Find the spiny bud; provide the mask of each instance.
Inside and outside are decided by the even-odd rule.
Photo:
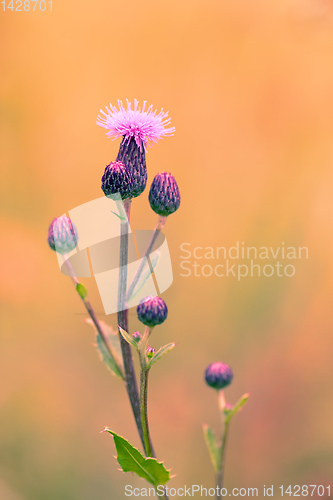
[[[130,173],[123,162],[119,161],[115,161],[106,166],[104,173],[102,177],[102,183],[101,187],[105,195],[110,198],[116,198],[115,194],[119,193],[121,199],[128,199],[132,197],[133,183],[132,177]]]
[[[155,349],[152,347],[148,347],[146,351],[147,356],[150,360],[154,355],[155,353]]]
[[[211,363],[207,368],[205,372],[205,380],[208,385],[213,388],[218,389],[222,389],[226,387],[231,384],[233,377],[233,373],[231,369],[227,364],[220,362]]]
[[[138,318],[141,322],[147,326],[152,327],[161,324],[166,320],[168,312],[167,306],[162,298],[154,296],[147,296],[146,298],[142,299],[137,308],[137,312]]]
[[[179,189],[176,180],[170,173],[163,172],[156,175],[151,185],[149,195],[149,202],[152,210],[161,216],[167,216],[175,212],[179,208],[181,199]]]
[[[139,331],[135,331],[132,336],[133,340],[137,343],[141,340],[142,336],[140,332]]]
[[[78,240],[78,235],[77,230],[71,219],[64,215],[53,219],[49,227],[48,232],[48,243],[51,249],[59,253],[63,254],[71,252],[77,246]]]
[[[116,160],[123,162],[131,175],[133,183],[131,193],[131,197],[135,198],[141,194],[145,190],[147,182],[147,172],[145,154],[145,150],[139,140],[139,146],[134,137],[127,139],[124,137],[120,146],[119,152]]]

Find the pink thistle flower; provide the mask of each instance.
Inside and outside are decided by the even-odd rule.
[[[118,99],[118,108],[110,104],[110,108],[106,107],[107,112],[100,110],[102,115],[98,115],[96,124],[107,129],[106,135],[115,139],[119,137],[123,136],[125,142],[129,143],[132,137],[141,151],[143,145],[145,150],[147,144],[157,143],[162,137],[173,135],[175,131],[175,127],[168,127],[171,120],[168,116],[168,112],[164,112],[163,109],[157,114],[157,110],[153,111],[152,105],[145,110],[147,101],[143,102],[142,111],[137,100],[134,100],[134,109],[131,108],[131,102],[127,100],[127,110],[123,105],[122,101]]]

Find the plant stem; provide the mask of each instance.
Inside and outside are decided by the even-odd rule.
[[[140,352],[140,363],[141,367],[140,378],[140,397],[138,392],[130,345],[119,333],[124,364],[126,382],[126,386],[139,434],[147,457],[155,457],[154,450],[150,439],[148,423],[147,408],[148,372],[146,365],[145,350],[144,347],[143,356]],[[124,200],[124,207],[126,212],[127,220],[121,219],[120,253],[118,295],[118,325],[128,333],[128,318],[127,297],[126,293],[127,285],[128,245],[128,234],[130,214],[130,200]],[[160,218],[146,252],[148,256],[158,235],[164,224]],[[145,345],[147,344],[149,331],[146,331]],[[138,280],[142,271],[142,269],[136,275]],[[119,208],[120,215],[122,215],[122,205]],[[165,500],[168,500],[167,494],[163,493]],[[133,290],[136,285],[137,281],[134,283]]]
[[[142,366],[140,376],[140,398],[141,420],[142,426],[145,443],[146,455],[149,457],[156,457],[151,441],[150,437],[148,421],[147,406],[148,377],[149,370],[144,366]]]
[[[88,298],[87,297],[83,298],[79,293],[79,295],[98,333],[101,339],[109,353],[111,357],[113,357],[107,340],[102,329],[92,306]],[[64,255],[64,263],[67,268],[69,272],[70,277],[75,287],[79,284],[79,281],[75,275],[73,268],[69,259],[66,259]],[[120,374],[123,371],[120,369]]]
[[[133,279],[129,287],[127,292],[126,301],[130,300],[132,293],[133,293],[141,275],[147,260],[148,260],[151,251],[158,237],[166,222],[166,217],[162,217],[160,216],[157,224],[155,228],[150,241],[147,247],[144,255]]]
[[[221,416],[223,429],[221,443],[219,453],[220,451],[219,460],[219,466],[218,471],[216,475],[216,496],[217,500],[223,498],[222,492],[224,477],[225,462],[226,448],[229,426],[230,421],[225,419],[224,410],[226,404],[225,401],[223,389],[218,392],[218,400],[219,408]]]
[[[145,445],[146,457],[155,457],[155,453],[152,444],[149,432],[148,420],[147,405],[148,381],[148,377],[149,369],[147,366],[147,357],[146,353],[148,345],[148,340],[152,330],[153,329],[146,326],[140,343],[140,347],[138,351],[140,364],[140,406],[141,422],[142,428]]]
[[[148,381],[149,367],[147,370],[146,347],[147,343],[144,338],[144,342],[142,346],[142,350],[139,351],[140,365],[141,369],[140,374],[140,397],[141,419],[144,438],[145,442],[146,456],[156,458],[149,431],[148,416],[147,406],[148,390]],[[168,497],[164,490],[162,497],[166,500],[168,500]],[[146,337],[148,340],[147,329],[146,331]]]
[[[218,471],[216,476],[217,494],[217,500],[223,498],[222,492],[224,477],[225,460],[227,439],[229,427],[229,422],[225,423],[220,452],[220,466],[219,471]],[[217,490],[220,488],[220,491]]]
[[[120,241],[119,279],[118,288],[118,311],[117,315],[118,325],[127,332],[128,330],[128,310],[126,307],[127,270],[128,260],[128,236],[131,200],[124,200],[123,204],[126,212],[127,220],[121,220],[120,226],[121,230]],[[145,450],[145,443],[143,435],[140,412],[140,401],[130,345],[127,342],[119,332],[120,342],[124,366],[126,387],[140,438]]]

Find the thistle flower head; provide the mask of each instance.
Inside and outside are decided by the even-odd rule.
[[[98,115],[96,124],[107,130],[106,135],[115,139],[122,136],[128,141],[133,137],[137,145],[140,149],[145,148],[147,144],[156,143],[163,137],[173,135],[175,130],[175,127],[168,127],[171,120],[168,116],[168,112],[164,112],[162,108],[158,114],[151,104],[146,110],[147,101],[143,101],[142,110],[137,100],[134,100],[134,110],[130,102],[127,99],[127,108],[125,108],[122,101],[118,99],[118,108],[110,103],[110,108],[106,107],[106,112],[100,109],[101,115]]]
[[[207,368],[205,372],[205,380],[207,384],[211,387],[215,389],[222,389],[226,387],[231,384],[233,377],[233,373],[231,369],[227,364],[220,362],[211,363]]]
[[[48,242],[51,249],[59,253],[63,254],[68,253],[74,249],[77,245],[78,241],[78,235],[77,230],[71,219],[65,215],[53,219],[49,227],[48,234]]]
[[[104,173],[101,179],[102,183],[101,187],[105,195],[106,196],[111,198],[118,193],[119,193],[122,199],[128,199],[132,197],[133,183],[132,175],[121,161],[115,161],[106,166]]]
[[[146,298],[142,299],[137,308],[137,312],[138,318],[141,322],[147,326],[152,327],[161,324],[167,319],[168,309],[163,299],[159,297],[151,296],[147,296]]]
[[[149,202],[151,207],[154,212],[161,216],[167,216],[175,212],[179,208],[181,199],[179,189],[176,180],[170,173],[163,172],[156,175],[151,185],[149,195]]]

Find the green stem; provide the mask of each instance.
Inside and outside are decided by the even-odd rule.
[[[124,200],[124,207],[126,212],[127,220],[121,220],[120,250],[119,271],[118,296],[118,311],[117,318],[119,326],[126,331],[128,331],[128,310],[126,307],[127,270],[128,260],[128,236],[130,212],[130,208],[131,204],[130,200]],[[119,332],[120,342],[124,366],[126,387],[137,427],[142,443],[145,449],[145,443],[142,428],[140,410],[140,401],[136,378],[130,346]]]
[[[166,217],[162,217],[160,216],[157,224],[155,228],[150,241],[147,247],[144,255],[142,259],[134,277],[129,287],[127,292],[126,301],[129,301],[133,292],[134,292],[136,286],[139,280],[145,265],[148,259],[154,245],[158,237],[166,222]]]
[[[229,422],[225,423],[221,446],[220,451],[220,466],[216,476],[217,494],[217,500],[223,498],[222,492],[224,477],[225,461],[227,440],[229,427]]]
[[[147,404],[148,394],[148,379],[149,369],[147,369],[146,347],[149,333],[147,335],[147,330],[146,328],[145,337],[143,340],[142,348],[139,352],[140,364],[141,368],[140,375],[140,399],[141,419],[146,452],[146,457],[152,457],[156,458],[150,435],[149,429],[148,418]],[[161,496],[166,500],[168,500],[168,497],[165,491]]]
[[[145,452],[146,456],[151,457],[155,457],[155,453],[150,439],[148,422],[147,407],[148,374],[145,350],[148,341],[149,331],[145,331],[145,346],[143,350],[140,354],[140,363],[141,367],[140,378],[140,397],[138,392],[130,345],[119,333],[123,357],[126,381],[126,386],[138,430]],[[124,207],[126,212],[127,220],[121,217],[120,257],[119,268],[118,301],[118,325],[128,333],[128,321],[127,294],[126,295],[127,283],[128,249],[128,236],[130,213],[130,200],[124,200]],[[159,233],[163,226],[160,218],[152,239],[146,251],[148,256]],[[122,206],[119,206],[119,212],[122,217]],[[168,496],[164,493],[163,497],[168,500]],[[139,278],[139,273],[137,272],[137,281]],[[133,289],[136,285],[135,282]]]
[[[148,420],[147,407],[148,378],[149,369],[147,371],[146,367],[142,366],[140,376],[140,398],[141,420],[142,426],[144,439],[145,443],[146,455],[149,457],[156,457],[151,441],[150,437]]]
[[[224,407],[226,406],[223,389],[218,392],[218,400],[219,408],[221,416],[223,429],[219,454],[218,470],[216,476],[216,496],[217,500],[223,499],[222,491],[224,479],[225,461],[227,440],[230,420],[225,420]]]

